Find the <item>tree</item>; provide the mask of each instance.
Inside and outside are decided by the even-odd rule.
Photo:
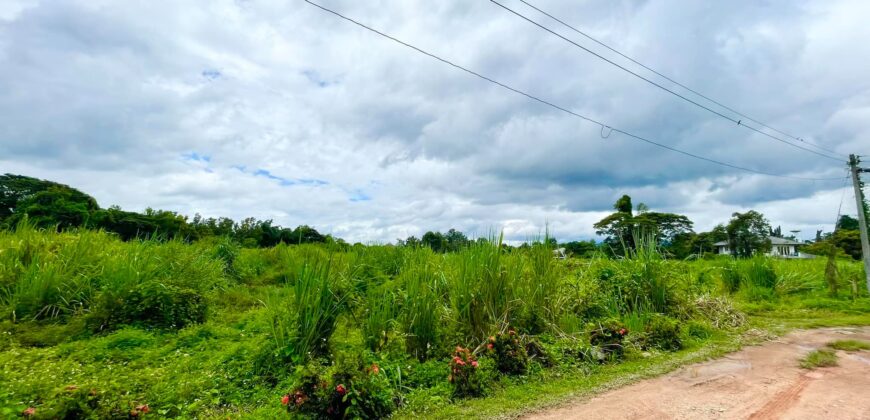
[[[662,246],[666,246],[673,240],[675,236],[684,233],[692,232],[693,223],[685,216],[671,213],[653,212],[648,210],[645,205],[640,208],[645,211],[636,215],[632,214],[631,198],[627,195],[622,195],[614,205],[616,212],[607,216],[595,224],[596,234],[606,237],[604,242],[610,250],[618,254],[623,249],[635,249],[634,234],[654,235],[657,242]]]
[[[461,232],[455,229],[451,228],[443,237],[446,243],[446,250],[449,252],[454,252],[459,250],[467,246],[469,242],[468,238]]]
[[[750,257],[756,252],[765,252],[769,250],[771,245],[769,238],[770,227],[769,223],[762,214],[753,210],[744,213],[734,212],[727,226],[726,230],[731,251],[734,256],[743,257]]]
[[[446,241],[443,235],[439,232],[428,231],[422,236],[421,240],[422,244],[429,247],[436,252],[446,252]]]
[[[587,258],[592,256],[596,251],[597,253],[598,246],[594,240],[590,240],[588,241],[573,241],[561,244],[569,254],[576,257]]]
[[[836,230],[850,230],[859,231],[859,220],[850,216],[846,215],[841,215],[837,223]]]
[[[29,219],[39,227],[56,226],[61,229],[80,226],[87,221],[93,212],[100,208],[94,198],[80,191],[69,186],[53,182],[20,175],[6,174],[0,177],[0,225],[13,226],[27,214]]]

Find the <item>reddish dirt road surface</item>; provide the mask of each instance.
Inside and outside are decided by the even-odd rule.
[[[687,366],[667,375],[604,393],[582,401],[576,401],[551,410],[532,414],[525,418],[538,420],[551,419],[857,419],[870,419],[870,351],[852,352],[837,351],[840,366],[807,370],[799,367],[799,361],[809,352],[835,340],[848,339],[870,340],[870,327],[854,328],[830,328],[798,331],[759,346],[749,347],[720,359]]]

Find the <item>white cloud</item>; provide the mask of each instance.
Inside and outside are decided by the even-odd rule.
[[[104,207],[113,204],[135,210],[153,207],[214,216],[271,218],[282,225],[310,224],[353,241],[383,241],[452,227],[479,234],[501,227],[512,241],[542,233],[546,224],[562,240],[593,236],[592,224],[610,211],[611,203],[624,192],[656,209],[685,213],[704,229],[726,220],[733,211],[758,208],[786,230],[830,229],[840,194],[841,183],[794,181],[750,175],[692,159],[617,135],[602,140],[599,128],[495,86],[363,30],[301,2],[223,1],[205,5],[174,2],[125,3],[80,1],[2,3],[0,11],[0,170],[67,182],[95,196]],[[773,125],[843,153],[870,150],[870,81],[870,34],[862,19],[868,6],[856,0],[720,4],[676,2],[563,2],[539,0],[534,2],[665,73]],[[686,151],[770,172],[824,177],[841,175],[842,166],[733,126],[627,75],[487,2],[364,2],[322,0],[323,4],[458,63],[579,112]],[[505,3],[616,60],[621,59],[511,0]]]

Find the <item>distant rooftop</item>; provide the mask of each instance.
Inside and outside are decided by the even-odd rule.
[[[780,237],[770,236],[771,245],[803,245],[802,242],[795,241],[788,239],[782,238]],[[713,244],[715,246],[720,247],[729,245],[728,241],[721,241]]]

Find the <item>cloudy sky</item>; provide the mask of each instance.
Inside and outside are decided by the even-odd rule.
[[[687,214],[701,231],[727,220],[731,212],[758,209],[783,230],[800,229],[805,238],[832,226],[844,190],[842,181],[804,181],[757,175],[697,160],[614,133],[603,139],[600,127],[493,85],[351,24],[301,1],[53,1],[5,0],[0,3],[0,170],[64,182],[95,196],[103,207],[115,204],[136,212],[151,207],[207,216],[257,217],[288,226],[307,224],[352,241],[388,241],[452,227],[477,235],[502,228],[509,239],[520,240],[540,233],[547,224],[560,240],[594,237],[592,224],[608,213],[616,198],[626,193],[655,210]],[[855,0],[696,2],[664,0],[584,1],[527,0],[643,63],[760,121],[842,154],[870,152],[870,2]],[[834,178],[846,175],[843,164],[794,148],[740,127],[655,88],[485,0],[397,0],[387,1],[315,0],[321,4],[470,69],[576,112],[676,148],[751,169],[799,177]],[[503,0],[505,5],[646,76],[654,76],[514,0]],[[845,192],[844,212],[855,213],[852,190]]]

